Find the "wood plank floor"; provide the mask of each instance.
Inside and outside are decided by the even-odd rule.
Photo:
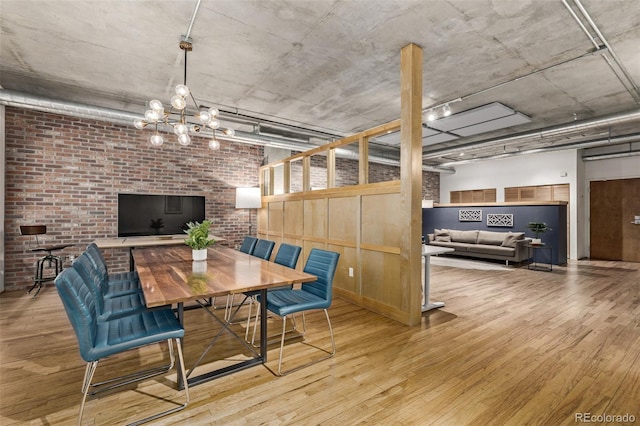
[[[330,310],[338,351],[334,358],[279,379],[260,366],[192,388],[190,405],[183,411],[155,422],[162,425],[347,424],[406,425],[574,425],[576,413],[633,415],[640,424],[640,263],[577,261],[548,273],[520,268],[485,270],[433,265],[432,299],[446,301],[446,307],[424,314],[421,326],[407,327],[337,299]],[[84,370],[74,336],[54,288],[48,287],[34,300],[21,291],[0,295],[0,424],[60,425],[75,424]],[[106,425],[121,424],[171,406],[171,400],[181,401],[182,393],[174,390],[175,372],[88,401],[83,424]],[[166,360],[166,347],[154,346],[109,359],[97,368],[99,377]],[[186,358],[193,362],[211,334],[212,320],[200,310],[186,312]],[[308,343],[328,346],[328,334],[321,312],[307,316]],[[292,342],[287,348],[290,363],[302,362],[314,354],[307,346]],[[269,367],[277,368],[277,348],[269,351]]]

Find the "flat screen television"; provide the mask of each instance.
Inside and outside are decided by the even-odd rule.
[[[187,228],[185,223],[205,220],[205,196],[164,195],[118,194],[118,237],[181,234]]]

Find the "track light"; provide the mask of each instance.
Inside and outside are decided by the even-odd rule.
[[[443,113],[444,117],[447,117],[451,115],[451,110],[449,106],[449,104],[445,104],[443,108]]]
[[[433,109],[431,109],[427,112],[426,117],[426,121],[432,122],[433,121],[438,117]]]

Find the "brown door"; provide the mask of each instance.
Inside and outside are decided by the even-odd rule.
[[[640,224],[634,224],[634,217],[640,215],[640,178],[629,179],[602,181],[592,181],[590,185],[590,258],[596,259],[640,262]]]

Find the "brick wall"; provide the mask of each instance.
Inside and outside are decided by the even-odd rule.
[[[120,126],[98,121],[7,107],[5,111],[6,132],[5,249],[5,286],[7,290],[27,288],[32,284],[36,254],[30,252],[30,237],[20,235],[19,224],[47,224],[45,243],[72,243],[76,245],[60,253],[78,255],[93,239],[117,236],[117,193],[202,195],[206,197],[206,217],[213,219],[213,234],[226,237],[230,245],[236,245],[248,231],[248,210],[235,210],[235,186],[258,186],[258,169],[263,159],[263,147],[221,142],[221,149],[215,152],[208,149],[206,139],[194,138],[190,147],[181,147],[170,134],[160,148],[154,148],[147,143],[150,132],[137,130],[132,126]],[[111,271],[128,269],[128,259],[124,250],[107,250],[105,254]]]

